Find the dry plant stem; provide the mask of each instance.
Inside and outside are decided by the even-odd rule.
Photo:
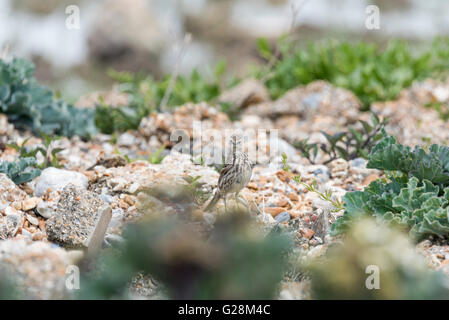
[[[192,39],[192,35],[190,33],[186,33],[184,37],[182,44],[178,52],[177,58],[176,59],[175,66],[170,77],[169,85],[168,86],[164,94],[163,98],[159,107],[160,112],[164,112],[166,111],[166,107],[175,83],[177,79],[179,72],[179,68],[183,58],[186,52],[188,44],[190,43]]]
[[[316,193],[322,200],[327,201],[332,204],[334,208],[333,212],[335,212],[345,209],[343,208],[343,204],[339,199],[333,200],[332,197],[332,193],[329,189],[324,192],[324,193],[319,191],[316,187],[316,183],[315,179],[311,185],[310,185],[302,181],[300,176],[296,175],[297,176],[293,176],[293,180],[297,183],[300,184],[305,187],[308,191]],[[291,173],[290,167],[288,165],[286,155],[283,160],[284,165],[283,170],[287,173]],[[285,181],[285,183],[288,187],[289,185],[289,180]]]
[[[263,82],[267,81],[271,77],[273,73],[271,71],[274,66],[279,60],[281,53],[278,45],[276,45],[274,54],[272,56],[265,67],[267,71],[263,77],[261,79],[262,83]],[[304,6],[308,1],[309,0],[305,0],[298,6],[296,6],[293,2],[291,5],[291,12],[292,12],[290,24],[289,28],[287,32],[287,37],[290,37],[292,35],[294,28],[296,24],[296,20],[299,13]]]
[[[0,56],[0,60],[6,60],[8,57],[10,48],[10,44],[8,43],[7,43],[2,51]]]

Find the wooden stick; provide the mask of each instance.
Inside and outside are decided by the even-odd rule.
[[[101,208],[100,216],[97,222],[96,226],[94,230],[87,241],[87,252],[86,259],[89,261],[93,259],[97,255],[101,248],[105,235],[107,229],[112,217],[112,210],[110,206],[106,206]]]

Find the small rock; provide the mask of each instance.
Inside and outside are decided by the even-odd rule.
[[[302,228],[304,229],[300,229],[300,231],[303,236],[304,237],[308,239],[310,239],[314,236],[315,232],[311,229],[307,228]]]
[[[122,134],[117,138],[117,144],[121,146],[131,146],[135,145],[136,137],[133,135],[127,132],[126,132]]]
[[[15,215],[21,215],[21,212],[18,210],[12,207],[9,206],[4,209],[4,212],[6,216]]]
[[[62,191],[63,188],[70,183],[73,185],[86,189],[88,184],[88,178],[84,175],[78,172],[59,169],[51,167],[43,170],[38,182],[36,185],[34,193],[36,197],[42,197],[47,191],[49,188],[53,191]]]
[[[30,242],[25,240],[11,239],[10,240],[0,241],[0,264],[11,270],[11,274],[18,283],[20,299],[60,299],[67,298],[66,293],[66,268],[69,264],[66,258],[66,251],[52,244],[41,241]]]
[[[286,222],[290,220],[290,214],[288,212],[284,211],[284,212],[279,213],[281,214],[276,215],[275,220],[279,223]]]
[[[21,234],[26,237],[30,239],[31,241],[32,239],[32,235],[29,231],[24,228],[22,228],[22,230]]]
[[[270,214],[274,217],[275,217],[282,212],[286,211],[285,210],[284,208],[280,207],[265,207],[265,212]]]
[[[5,217],[1,217],[0,215],[0,240],[3,240],[9,238],[14,237],[18,231],[22,223],[22,215],[16,214],[10,214],[12,215],[8,215]]]
[[[279,170],[281,171],[276,172],[276,176],[283,182],[290,182],[293,177],[294,176],[290,173],[283,170]]]
[[[27,214],[26,217],[29,222],[33,225],[38,226],[39,224],[39,220],[35,217],[34,217],[29,214]]]
[[[316,220],[313,225],[312,228],[316,235],[318,237],[322,239],[323,238],[329,233],[329,227],[328,214],[329,214],[328,210],[318,209],[317,211],[318,215]]]
[[[115,154],[112,155],[101,159],[98,159],[95,165],[90,168],[100,165],[106,168],[112,168],[125,166],[128,164],[127,163],[126,159],[119,155]]]
[[[106,205],[104,201],[97,194],[87,191],[81,187],[69,183],[63,190],[54,214],[46,221],[46,227],[49,240],[57,242],[65,247],[72,248],[82,248],[95,227],[100,213],[99,209]]]
[[[277,202],[277,206],[280,207],[287,207],[289,203],[288,202],[286,199],[281,199]]]
[[[18,187],[6,174],[0,173],[0,202],[5,202],[9,203],[11,202],[24,200],[27,196],[25,192]]]
[[[441,86],[438,86],[431,92],[434,98],[439,102],[445,102],[449,100],[449,89]]]
[[[37,212],[43,217],[48,219],[49,218],[53,215],[54,211],[53,205],[46,201],[41,201],[37,206]]]
[[[141,187],[139,183],[135,182],[128,188],[130,189],[128,189],[131,194],[133,194]]]
[[[374,174],[371,174],[365,178],[362,183],[363,186],[367,186],[372,182],[378,179],[378,176]]]
[[[312,172],[316,178],[318,182],[323,183],[325,183],[330,180],[330,174],[329,169],[325,166],[319,166],[321,167]]]
[[[32,240],[35,241],[39,241],[44,239],[45,237],[44,233],[40,231],[38,231],[32,234]]]
[[[356,158],[356,159],[349,161],[351,167],[356,168],[361,168],[361,169],[366,167],[367,160],[363,158]]]
[[[292,192],[288,193],[288,196],[291,201],[299,201],[299,198],[297,194]]]
[[[23,201],[22,202],[22,210],[25,211],[29,211],[34,209],[42,200],[41,198],[34,197],[27,199]]]
[[[278,222],[271,216],[273,215],[267,214],[261,214],[257,216],[257,218],[258,220],[265,224],[274,224]]]
[[[105,194],[101,193],[103,194],[100,194],[100,196],[102,199],[104,201],[109,204],[111,204],[113,201],[113,197],[111,195]]]
[[[263,83],[256,79],[252,79],[250,78],[243,81],[236,86],[230,89],[223,92],[218,99],[220,102],[229,103],[239,108],[244,108],[250,105],[257,104],[263,102],[269,101],[269,95],[267,90]]]

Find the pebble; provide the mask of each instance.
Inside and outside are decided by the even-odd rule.
[[[286,210],[285,209],[281,207],[265,207],[265,212],[270,214],[274,217],[275,217],[282,212]]]
[[[33,197],[28,199],[27,199],[23,201],[21,206],[23,211],[29,211],[34,209],[42,200],[41,198]]]
[[[366,167],[367,160],[363,158],[357,158],[353,160],[350,160],[349,162],[350,166],[354,168],[360,168],[362,169]]]
[[[292,192],[289,192],[291,193],[287,193],[289,194],[287,195],[290,200],[293,201],[299,201],[299,198],[297,194]]]
[[[9,206],[4,209],[4,212],[6,216],[15,215],[21,215],[21,211],[18,210],[10,206]]]
[[[290,214],[288,212],[284,211],[284,212],[279,213],[281,214],[276,215],[275,220],[280,223],[289,221],[290,219]]]
[[[29,222],[33,225],[38,226],[39,224],[39,220],[35,217],[34,217],[29,214],[27,214],[26,217]]]
[[[301,234],[305,237],[305,238],[310,239],[314,236],[315,232],[311,229],[307,228],[304,228],[300,229]]]
[[[371,174],[365,178],[362,183],[363,186],[367,186],[372,182],[378,179],[378,175],[372,174]]]
[[[45,201],[43,201],[38,204],[36,209],[39,214],[43,217],[48,219],[49,218],[54,214],[54,211],[53,207],[50,206],[49,202]]]
[[[88,184],[88,178],[84,175],[78,172],[59,169],[51,167],[42,171],[41,175],[37,184],[34,191],[35,196],[42,197],[47,191],[49,189],[53,191],[62,191],[65,186],[70,183],[76,186],[86,189]]]

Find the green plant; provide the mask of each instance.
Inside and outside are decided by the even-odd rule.
[[[301,152],[302,156],[308,159],[310,163],[314,164],[319,150],[320,150],[327,155],[327,159],[322,164],[327,164],[338,158],[344,159],[347,161],[360,157],[367,158],[369,153],[376,143],[382,136],[381,131],[384,128],[388,121],[387,119],[380,120],[373,112],[371,119],[371,124],[360,119],[361,129],[357,129],[353,127],[349,127],[347,131],[337,133],[333,135],[322,132],[329,144],[308,143],[307,139],[296,142],[293,145]]]
[[[237,212],[218,218],[212,233],[202,234],[193,224],[177,218],[150,218],[140,223],[128,226],[123,235],[126,240],[118,249],[120,254],[109,254],[102,257],[104,267],[97,277],[84,273],[85,278],[78,298],[90,299],[126,298],[125,294],[127,285],[132,276],[139,272],[150,275],[162,283],[167,292],[169,298],[178,299],[267,299],[274,298],[286,265],[285,251],[291,248],[291,239],[284,235],[275,235],[265,236],[255,228],[250,219],[244,212]]]
[[[108,106],[101,100],[96,109],[95,122],[101,132],[110,134],[116,131],[125,131],[129,129],[137,129],[142,118],[153,112],[160,112],[159,108],[166,91],[169,87],[171,74],[159,81],[155,80],[150,76],[145,75],[141,73],[135,74],[124,72],[109,71],[109,76],[119,84],[119,90],[128,95],[129,102],[127,106],[115,107]],[[182,76],[177,76],[167,101],[167,107],[171,108],[182,105],[188,102],[198,103],[204,101],[210,101],[216,98],[220,93],[220,89],[221,79],[225,70],[226,64],[221,60],[215,67],[213,80],[209,81],[195,69],[188,77]]]
[[[7,144],[7,146],[16,150],[19,154],[19,158],[35,158],[39,152],[45,158],[44,162],[40,165],[36,164],[36,168],[43,169],[50,167],[54,167],[59,168],[61,167],[57,158],[57,154],[65,149],[61,148],[54,148],[51,146],[54,141],[61,139],[61,137],[57,136],[51,137],[43,132],[40,133],[43,139],[43,147],[37,147],[33,149],[30,149],[25,146],[30,138],[25,139],[20,146],[16,143]]]
[[[343,203],[339,199],[335,199],[331,190],[329,189],[323,192],[319,191],[316,180],[313,180],[312,184],[309,184],[301,180],[301,177],[298,175],[294,175],[292,178],[295,182],[302,185],[310,192],[316,193],[321,199],[330,203],[333,207],[332,211],[337,212],[343,209]],[[291,175],[291,169],[287,162],[287,155],[283,152],[282,157],[283,170],[287,173]]]
[[[258,70],[256,75],[264,79],[272,97],[277,99],[288,90],[302,84],[306,84],[319,79],[326,80],[337,86],[349,89],[357,95],[362,102],[364,110],[368,110],[372,102],[379,101],[391,100],[397,97],[402,89],[410,86],[412,82],[430,76],[434,77],[443,74],[447,75],[449,38],[436,38],[431,45],[423,50],[414,50],[406,41],[391,41],[385,49],[381,50],[376,44],[368,43],[350,43],[330,41],[309,45],[305,48],[300,48],[284,37],[278,42],[278,49],[281,53],[281,59],[274,64],[272,69],[268,71],[264,68]],[[265,42],[261,41],[259,45],[260,55],[266,59],[273,55]]]
[[[5,161],[0,163],[0,173],[6,174],[13,182],[17,184],[21,184],[32,180],[41,174],[41,170],[36,168],[35,169],[36,163],[36,159],[32,157],[27,158],[20,158],[14,162],[9,162]]]
[[[447,103],[437,102],[430,102],[425,105],[425,107],[430,108],[431,108],[437,111],[441,119],[445,120],[445,121],[449,120],[449,107]]]
[[[415,247],[403,233],[393,228],[388,228],[384,225],[376,223],[373,218],[364,218],[353,225],[348,232],[344,242],[335,243],[327,250],[325,259],[316,259],[304,267],[309,270],[311,281],[311,291],[312,299],[374,299],[378,300],[391,299],[448,299],[449,291],[444,280],[446,276],[443,272],[430,270],[422,255],[416,252]]]
[[[17,280],[11,271],[9,266],[2,263],[0,263],[0,300],[11,300],[20,298],[19,289],[18,285]]]
[[[207,201],[207,200],[210,196],[209,192],[205,191],[203,188],[205,184],[205,183],[199,181],[200,177],[202,176],[197,176],[193,177],[189,175],[186,176],[182,179],[188,184],[184,185],[183,185],[185,192],[185,194],[189,197],[192,202],[198,205],[201,205]]]
[[[383,132],[384,136],[371,152],[367,167],[387,171],[389,178],[374,181],[363,191],[349,192],[343,198],[345,214],[332,225],[332,234],[336,235],[344,232],[359,218],[367,215],[376,217],[379,222],[398,226],[408,231],[413,238],[418,240],[430,235],[445,237],[449,236],[449,147],[435,145],[431,145],[427,152],[422,148],[417,146],[413,150],[409,147],[397,143],[395,139]]]
[[[94,109],[80,109],[73,106],[56,97],[50,90],[38,83],[34,76],[34,65],[27,60],[14,58],[10,63],[0,60],[0,111],[7,114],[10,121],[20,128],[30,129],[37,133],[44,132],[47,134],[57,134],[67,136],[77,135],[84,138],[91,136],[97,132],[93,119]]]
[[[165,156],[162,154],[166,147],[165,144],[158,149],[149,155],[148,160],[151,164],[160,164],[164,158]]]
[[[131,159],[128,155],[122,155],[122,154],[118,148],[114,148],[114,153],[124,158],[128,164],[134,162],[138,160],[146,160],[152,164],[160,164],[164,158],[166,156],[162,154],[166,147],[167,146],[163,145],[161,147],[149,155],[147,159],[145,159],[141,157]]]

